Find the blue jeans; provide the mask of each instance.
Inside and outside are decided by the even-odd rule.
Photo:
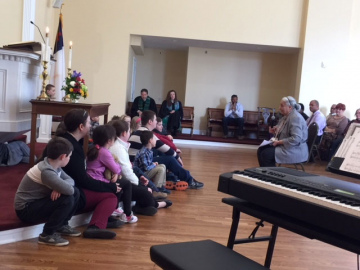
[[[153,160],[154,162],[158,162],[160,164],[164,164],[168,170],[169,170],[175,174],[179,179],[183,181],[190,182],[193,178],[190,174],[190,172],[184,169],[179,163],[173,156],[157,156],[159,157],[154,157]]]
[[[238,118],[224,117],[223,120],[223,129],[224,135],[228,135],[228,127],[229,125],[234,126],[238,126],[237,133],[238,136],[242,136],[243,134],[244,118]]]

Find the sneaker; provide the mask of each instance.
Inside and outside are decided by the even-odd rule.
[[[196,179],[192,179],[192,180],[189,184],[189,188],[192,189],[199,189],[203,188],[204,184],[195,180]]]
[[[124,225],[124,222],[119,219],[117,219],[113,217],[110,216],[108,219],[107,228],[118,228]]]
[[[105,239],[111,239],[115,237],[116,237],[116,233],[108,230],[98,228],[97,226],[89,226],[83,233],[83,237],[86,238]]]
[[[163,192],[159,192],[153,191],[152,196],[153,194],[154,199],[165,199],[167,198],[167,194]]]
[[[120,218],[120,220],[124,221],[123,222],[131,224],[132,223],[136,223],[138,220],[138,218],[131,213],[131,215],[130,216],[126,216],[126,215],[127,214],[123,213]]]
[[[157,208],[151,206],[145,207],[141,207],[136,205],[132,208],[135,213],[142,215],[148,216],[152,216],[156,214],[157,212]]]
[[[189,185],[186,181],[179,181],[177,182],[176,182],[175,186],[175,190],[179,191],[183,191],[187,189]]]
[[[74,237],[82,235],[81,234],[81,232],[75,229],[68,225],[66,225],[62,226],[59,230],[58,228],[57,233],[60,233],[61,235],[72,236]]]
[[[116,209],[111,215],[111,216],[116,217],[117,217],[121,216],[124,212],[122,208],[120,207]]]
[[[166,204],[167,205],[163,208],[167,208],[171,206],[172,206],[173,202],[172,204],[172,201],[168,200],[164,200],[164,201]]]
[[[69,241],[65,239],[61,238],[60,234],[56,233],[55,233],[51,235],[40,234],[38,239],[38,243],[40,244],[44,244],[54,246],[64,246],[69,244]]]
[[[159,191],[163,193],[170,194],[171,194],[171,191],[165,188],[165,186],[161,186],[163,187],[159,188]]]

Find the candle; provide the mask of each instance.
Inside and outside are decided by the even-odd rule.
[[[72,41],[70,41],[69,44],[69,59],[68,68],[71,69],[72,55]]]
[[[49,27],[46,27],[46,38],[45,51],[45,55],[44,60],[48,62],[49,62],[50,58],[49,49],[48,50],[49,44]]]

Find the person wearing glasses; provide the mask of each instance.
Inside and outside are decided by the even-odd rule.
[[[331,116],[337,115],[336,114],[336,104],[332,104],[330,110],[330,111],[326,118],[327,119]]]

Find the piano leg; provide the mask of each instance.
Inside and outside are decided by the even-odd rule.
[[[241,211],[255,217],[260,218],[262,223],[262,213],[252,214],[252,207],[245,201],[241,199],[237,198],[223,198],[222,202],[227,204],[233,206],[232,219],[232,224],[230,230],[227,246],[228,248],[233,249],[234,245],[237,244],[250,243],[255,242],[268,241],[268,246],[264,266],[270,269],[273,254],[276,240],[278,229],[278,225],[272,225],[272,229],[269,236],[259,237],[255,237],[255,233],[252,237],[241,239],[236,239],[237,230],[239,225]]]
[[[228,248],[233,249],[234,244],[236,237],[238,226],[240,218],[240,211],[234,204],[233,208],[232,219],[232,223],[229,235],[227,246]]]
[[[276,239],[277,235],[278,227],[277,225],[273,225],[272,228],[270,236],[271,239],[269,240],[268,247],[265,260],[264,266],[268,268],[270,268],[272,258],[274,250]]]

